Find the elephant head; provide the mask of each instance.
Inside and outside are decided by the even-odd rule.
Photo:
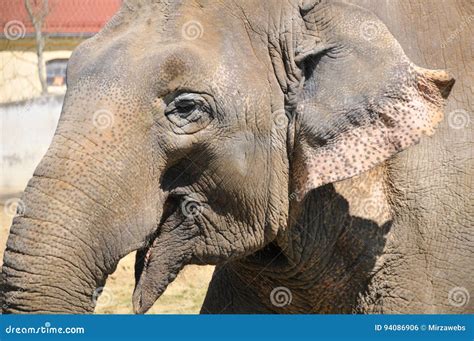
[[[146,312],[186,264],[220,264],[252,255],[270,243],[285,250],[290,215],[302,208],[306,193],[317,187],[355,176],[379,164],[400,151],[418,142],[423,135],[430,135],[442,117],[442,105],[454,81],[443,71],[425,70],[412,64],[385,26],[374,15],[358,7],[342,3],[319,1],[246,1],[238,2],[190,1],[182,2],[126,1],[120,11],[102,31],[76,49],[68,65],[68,88],[58,127],[49,150],[37,168],[24,193],[24,214],[14,219],[4,256],[3,275],[4,312],[80,313],[94,310],[94,290],[102,286],[121,258],[137,249],[136,284],[133,300],[136,312]]]

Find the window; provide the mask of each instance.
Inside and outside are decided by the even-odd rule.
[[[68,59],[55,59],[47,62],[46,61],[47,84],[49,86],[66,86],[66,72]]]

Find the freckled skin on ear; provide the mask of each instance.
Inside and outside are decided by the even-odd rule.
[[[302,164],[303,172],[296,176],[298,192],[301,198],[309,191],[322,185],[342,180],[362,173],[379,164],[395,154],[419,142],[423,135],[430,136],[434,134],[435,128],[443,118],[443,100],[438,89],[432,81],[425,76],[422,68],[409,67],[408,76],[405,85],[401,85],[397,97],[402,100],[395,100],[381,98],[379,103],[372,105],[368,110],[373,118],[366,125],[360,126],[348,127],[346,131],[333,139],[326,142],[325,146],[309,145],[312,141],[311,131],[301,133],[300,155],[296,155],[297,163]],[[439,80],[448,78],[445,72],[440,71],[436,73],[426,70],[432,75],[436,74]],[[318,110],[317,105],[314,109],[309,105],[305,115],[311,115],[310,110]],[[410,83],[409,78],[414,78]]]
[[[362,173],[379,164],[395,154],[419,142],[423,135],[432,135],[443,116],[444,101],[454,82],[445,71],[427,70],[413,65],[404,54],[403,50],[383,24],[372,14],[361,8],[339,4],[321,3],[304,13],[305,27],[300,35],[302,48],[296,51],[315,50],[315,53],[305,53],[299,59],[298,66],[305,71],[301,74],[303,87],[295,96],[299,102],[296,107],[301,127],[296,138],[295,164],[302,168],[295,172],[296,190],[300,200],[311,190],[325,184],[342,180]],[[368,40],[357,30],[353,29],[360,22],[370,22],[378,28],[378,39]],[[327,22],[334,15],[339,19]],[[337,95],[341,90],[343,98]]]

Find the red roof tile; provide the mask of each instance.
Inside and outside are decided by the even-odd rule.
[[[120,7],[122,0],[49,0],[49,13],[43,27],[43,32],[55,35],[81,35],[94,33],[98,32]],[[18,25],[24,25],[24,30],[27,36],[34,33],[33,26],[25,8],[24,0],[0,0],[0,35],[6,35],[6,31],[8,27],[8,23],[14,21],[19,21]],[[31,0],[34,5],[35,0]],[[40,0],[36,0],[40,4]]]

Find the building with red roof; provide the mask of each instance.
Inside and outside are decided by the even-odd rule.
[[[45,45],[43,56],[45,64],[45,70],[48,87],[48,91],[52,93],[61,93],[65,91],[66,68],[68,59],[74,48],[84,40],[96,34],[118,10],[122,4],[122,0],[47,0],[47,11],[41,31],[44,37]],[[0,103],[28,99],[36,96],[41,93],[41,85],[38,74],[38,59],[36,53],[36,47],[35,30],[25,5],[25,0],[0,0]],[[34,13],[40,11],[44,0],[30,0]]]
[[[123,0],[48,0],[48,11],[42,31],[50,37],[64,37],[71,36],[88,37],[98,32],[119,8]],[[26,9],[24,0],[2,0],[0,3],[0,25],[3,29],[0,37],[5,39],[5,28],[9,22],[16,21],[23,23],[24,27],[24,37],[32,37],[34,34],[34,28]],[[40,0],[30,0],[34,7],[39,7],[43,1]]]

